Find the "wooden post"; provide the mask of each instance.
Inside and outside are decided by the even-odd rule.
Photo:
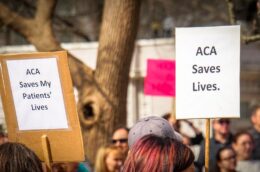
[[[173,104],[172,109],[172,113],[171,114],[175,121],[176,119],[176,99],[177,98],[173,97],[173,101],[172,106]]]
[[[205,146],[205,172],[208,172],[209,170],[209,163],[210,163],[209,161],[210,157],[209,159],[210,153],[210,119],[206,119],[206,131]]]
[[[44,157],[44,161],[46,165],[46,170],[47,172],[51,172],[52,170],[51,165],[52,159],[51,154],[49,141],[47,135],[42,135],[41,139],[42,143],[42,148]]]

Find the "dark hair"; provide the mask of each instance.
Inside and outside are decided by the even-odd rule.
[[[233,149],[231,146],[225,146],[221,148],[217,151],[216,158],[217,161],[221,161],[221,152],[228,149],[234,150]]]
[[[259,108],[260,110],[260,105],[258,103],[257,105],[253,105],[251,108],[251,116],[253,116],[256,112]]]
[[[123,129],[129,133],[130,129],[124,126],[120,126],[116,128],[113,132],[114,134],[117,130],[122,129]]]
[[[0,138],[1,138],[6,136],[4,132],[0,131]]]
[[[134,171],[150,172],[179,172],[184,170],[191,166],[194,160],[194,155],[192,151],[186,146],[180,142],[171,138],[166,137],[166,138],[159,137],[154,135],[146,135],[136,142],[131,150],[128,155],[124,165],[123,172],[136,172]]]
[[[231,151],[235,152],[231,146],[225,146],[221,148],[217,151],[216,156],[216,165],[215,172],[220,172],[220,167],[219,169],[218,162],[222,161],[221,160],[221,153],[225,150],[233,150]]]
[[[8,142],[10,143],[5,143],[0,146],[0,171],[7,172],[43,172],[42,166],[40,160],[35,153],[24,145],[19,143],[12,143]]]
[[[180,120],[176,120],[173,126],[176,131],[179,132],[180,132],[180,126],[181,128]],[[170,121],[168,120],[172,117],[171,113],[167,113],[163,115],[162,118],[163,118],[168,121]]]
[[[239,131],[241,132],[237,132],[233,137],[232,141],[233,143],[237,143],[238,140],[240,136],[244,135],[248,135],[251,139],[254,143],[254,141],[253,137],[249,132],[245,131]]]
[[[167,113],[163,115],[162,118],[166,119],[167,121],[171,116],[171,114],[169,113]]]

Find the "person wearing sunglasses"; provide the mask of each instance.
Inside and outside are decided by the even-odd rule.
[[[213,171],[216,165],[216,154],[220,148],[224,147],[225,146],[231,146],[232,140],[232,135],[230,131],[230,120],[225,118],[221,118],[219,119],[214,119],[212,124],[213,130],[213,136],[210,140],[210,159],[209,170],[210,172]],[[205,158],[205,140],[201,145],[198,159],[195,164],[196,166],[196,171],[198,171],[198,172],[202,171],[202,167],[204,166]]]
[[[122,150],[125,156],[127,155],[129,149],[128,142],[128,137],[129,129],[125,127],[121,127],[117,129],[113,132],[112,141],[111,139],[112,144],[116,146],[116,147],[120,147]]]

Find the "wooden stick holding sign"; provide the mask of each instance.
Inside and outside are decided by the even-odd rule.
[[[176,121],[176,100],[174,96],[173,101],[172,105],[173,103],[172,109],[172,113],[171,114],[174,120]]]
[[[206,131],[205,146],[205,172],[208,172],[209,171],[210,155],[210,119],[206,119]]]
[[[51,172],[52,171],[52,167],[51,166],[52,160],[50,146],[49,141],[47,135],[43,135],[41,138],[42,144],[42,148],[44,159],[44,160],[46,166],[46,170],[47,172]]]

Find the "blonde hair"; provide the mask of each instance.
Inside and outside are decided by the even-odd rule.
[[[122,161],[124,157],[124,155],[121,149],[120,148],[113,145],[107,145],[109,146],[100,147],[98,151],[95,163],[95,172],[108,172],[108,170],[106,164],[106,159],[109,154],[109,153],[114,152],[121,157],[122,157]]]

